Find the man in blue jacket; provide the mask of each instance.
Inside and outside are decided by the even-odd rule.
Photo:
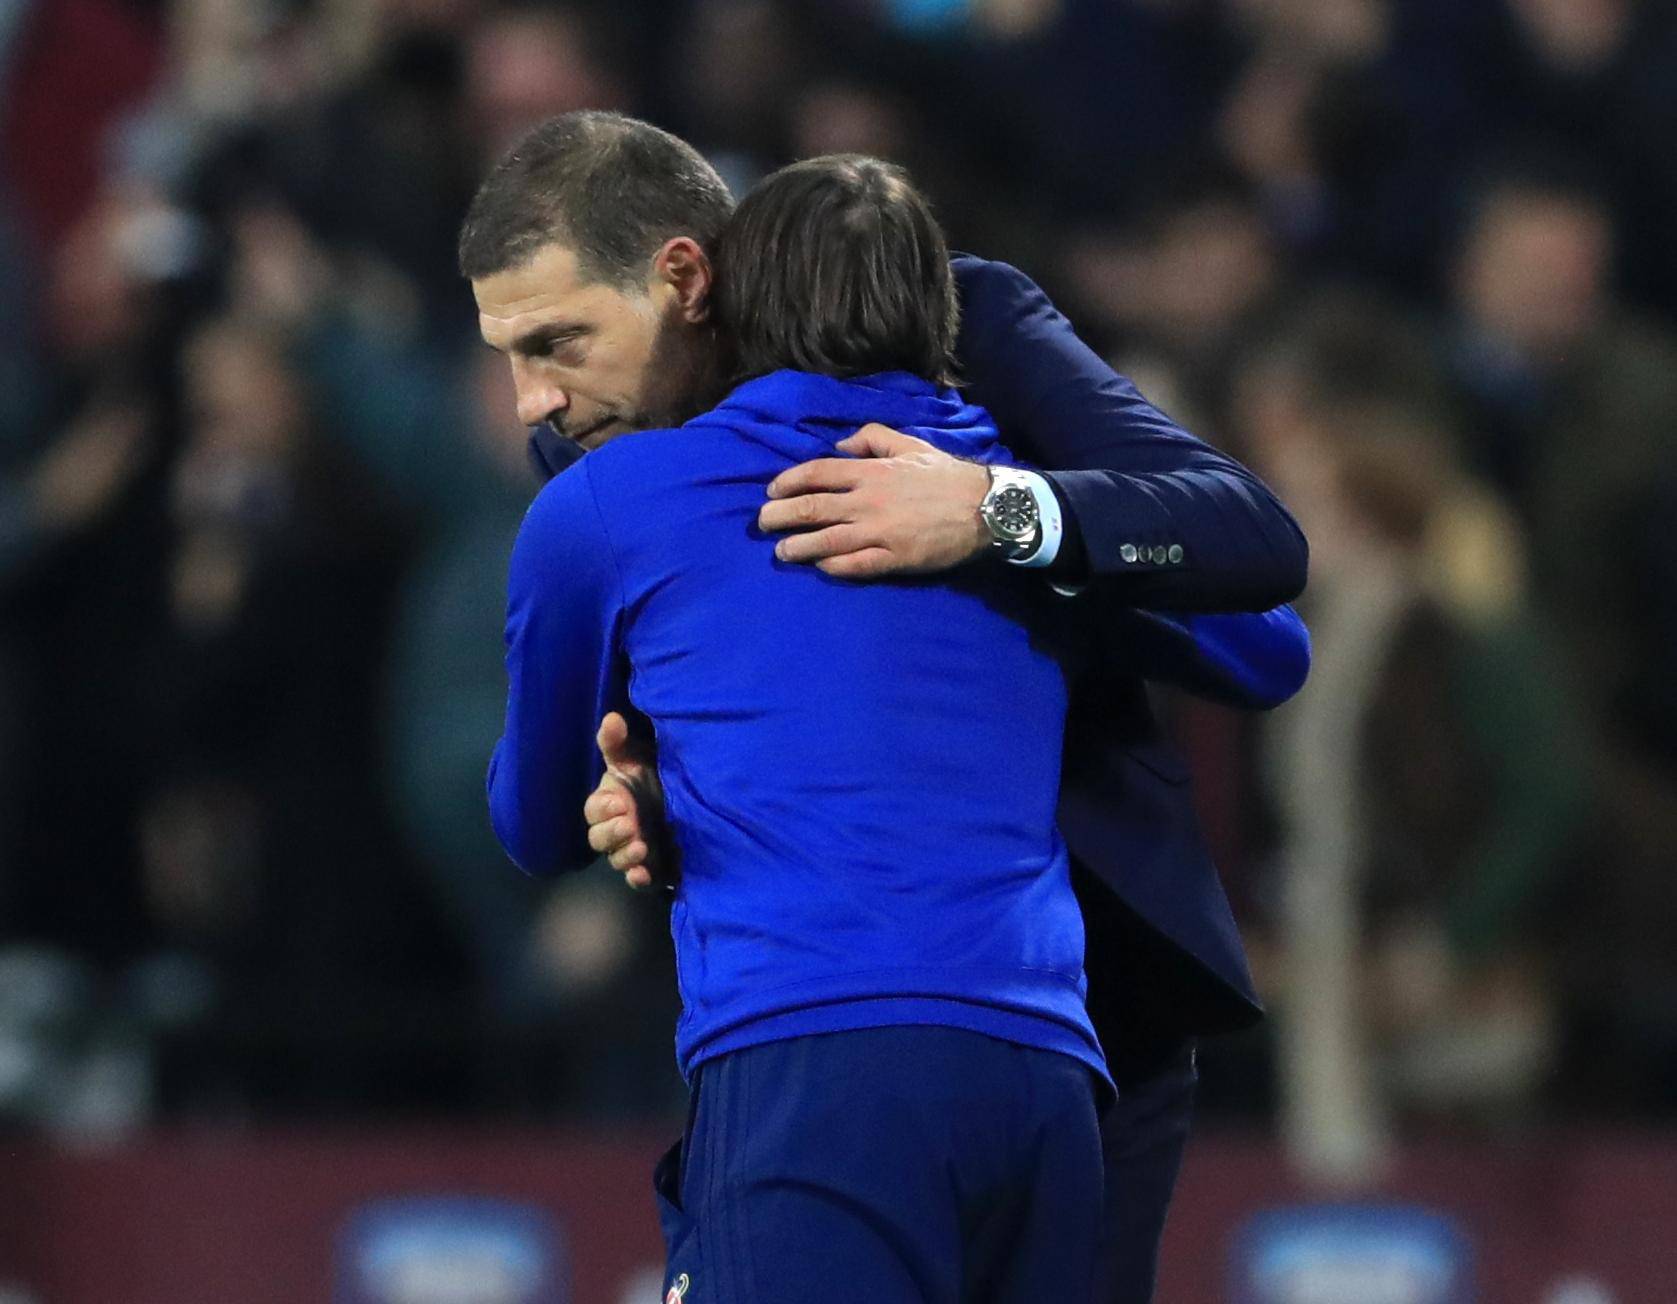
[[[528,873],[549,873],[576,865],[582,800],[599,776],[590,723],[632,701],[656,725],[666,804],[684,856],[672,922],[683,1001],[676,1051],[697,1098],[678,1199],[692,1233],[671,1235],[669,1284],[730,1304],[792,1300],[818,1289],[884,1302],[1084,1299],[1098,1249],[1101,1168],[1096,1104],[1106,1067],[1085,1007],[1082,922],[1055,819],[1069,662],[1083,640],[1026,575],[976,571],[945,583],[849,584],[781,560],[755,520],[768,482],[875,420],[981,465],[1009,463],[988,415],[951,391],[957,308],[947,250],[927,207],[898,171],[870,159],[836,158],[793,165],[763,182],[743,203],[718,244],[719,319],[740,383],[712,410],[674,429],[640,432],[602,447],[548,484],[531,508],[513,552],[507,617],[508,716],[488,777],[493,825],[509,853]],[[478,283],[480,307],[504,302],[494,277]]]
[[[1059,815],[1085,868],[1077,871],[1091,930],[1090,966],[1101,982],[1089,997],[1126,1097],[1107,1117],[1109,1253],[1122,1269],[1111,1298],[1147,1299],[1156,1244],[1184,1139],[1193,1078],[1190,1035],[1252,1020],[1257,1011],[1226,905],[1199,840],[1180,764],[1160,741],[1139,678],[1158,674],[1245,705],[1272,705],[1298,687],[1305,663],[1302,630],[1288,611],[1250,617],[1172,619],[1128,612],[1138,624],[1119,644],[1133,662],[1078,686]],[[727,191],[690,148],[645,125],[605,115],[574,115],[543,128],[507,160],[518,210],[502,212],[497,236],[518,243],[513,260],[526,275],[519,300],[506,306],[506,340],[523,412],[550,467],[564,460],[555,450],[596,446],[618,432],[683,416],[706,370],[710,245],[729,215]],[[1043,577],[1084,587],[1067,605],[1083,622],[1143,600],[1199,609],[1261,607],[1291,595],[1303,581],[1303,546],[1288,515],[1248,472],[1175,427],[1093,356],[1029,281],[1006,265],[955,260],[964,309],[959,357],[972,390],[1002,414],[1008,439],[1050,470],[1045,477],[1063,514],[1062,545]],[[902,565],[930,569],[967,559],[978,511],[967,466],[908,436],[873,434],[894,457],[808,464],[822,477],[838,469],[863,477],[848,495],[828,490],[813,505],[822,510],[848,496],[854,524]],[[1036,561],[1041,554],[995,561],[992,570]],[[623,807],[604,814],[603,834],[622,822]],[[809,502],[791,495],[769,505]]]

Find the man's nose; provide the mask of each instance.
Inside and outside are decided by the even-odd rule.
[[[568,395],[559,385],[528,367],[515,364],[514,369],[518,416],[521,423],[527,426],[539,424],[568,408]]]

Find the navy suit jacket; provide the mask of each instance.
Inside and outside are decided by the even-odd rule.
[[[1133,607],[1212,611],[1263,611],[1289,601],[1304,588],[1309,553],[1302,532],[1274,495],[1248,469],[1184,431],[1099,358],[1029,277],[1009,265],[959,255],[954,262],[964,313],[958,355],[971,399],[989,408],[1009,448],[1048,474],[1082,537],[1090,580],[1074,601],[1090,605],[1093,620]],[[1059,812],[1060,828],[1074,858],[1087,921],[1091,1010],[1110,1054],[1136,1039],[1236,1029],[1255,1021],[1262,1013],[1226,896],[1201,836],[1185,763],[1162,735],[1141,679],[1096,666],[1073,684]]]

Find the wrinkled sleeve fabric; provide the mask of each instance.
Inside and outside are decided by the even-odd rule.
[[[549,875],[591,862],[581,806],[604,772],[593,737],[604,713],[627,708],[627,669],[621,649],[622,585],[605,523],[585,460],[554,479],[537,497],[525,518],[511,556],[505,636],[508,691],[504,732],[491,757],[487,785],[492,824],[502,846],[519,867],[531,875]]]
[[[1023,459],[1043,469],[1064,503],[1075,535],[1067,559],[1082,559],[1092,586],[1123,604],[1186,611],[1261,612],[1293,599],[1305,586],[1308,546],[1296,522],[1262,481],[1238,462],[1188,433],[1153,405],[1078,338],[1070,323],[1031,280],[1015,267],[962,255],[954,261],[964,310],[958,358],[972,398],[992,411],[1005,440]]]

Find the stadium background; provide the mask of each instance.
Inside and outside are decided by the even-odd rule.
[[[326,1298],[366,1200],[402,1195],[505,1196],[560,1220],[578,1301],[640,1302],[633,1271],[657,1258],[646,1166],[681,1117],[665,920],[602,872],[539,888],[503,863],[485,824],[481,779],[502,706],[498,637],[506,549],[532,487],[502,365],[482,349],[451,245],[473,183],[496,150],[541,116],[591,105],[643,114],[700,144],[737,188],[793,156],[854,149],[902,160],[932,193],[957,245],[1021,264],[1154,400],[1267,475],[1310,533],[1316,674],[1299,700],[1268,721],[1168,702],[1274,1018],[1254,1034],[1204,1045],[1201,1120],[1166,1249],[1163,1304],[1224,1298],[1251,1214],[1302,1201],[1402,1202],[1447,1216],[1467,1242],[1485,1301],[1594,1304],[1677,1298],[1677,684],[1667,654],[1677,622],[1677,16],[1664,0],[696,0],[510,6],[470,0],[5,0],[0,7],[0,1170],[0,1299],[35,1304]],[[1389,1282],[1315,1298],[1398,1301]]]

